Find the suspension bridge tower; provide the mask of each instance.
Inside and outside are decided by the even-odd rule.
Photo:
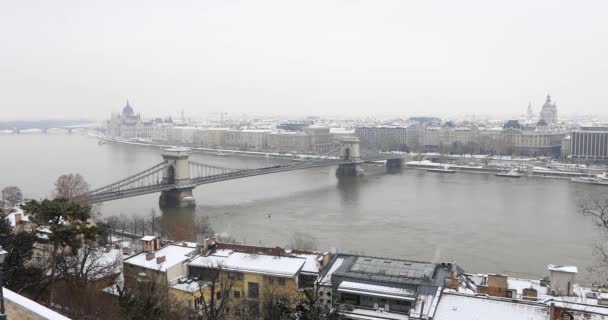
[[[163,171],[162,179],[164,184],[175,185],[173,189],[162,191],[160,196],[159,203],[161,207],[183,208],[190,207],[195,207],[195,201],[193,197],[193,190],[195,186],[191,182],[189,162],[189,157],[191,153],[190,149],[186,148],[171,148],[165,150],[162,154],[163,158],[168,165]]]
[[[350,160],[350,163],[340,164],[335,174],[338,176],[356,176],[361,175],[361,171],[358,164],[362,163],[360,156],[359,138],[355,137],[345,137],[339,140],[343,146],[341,152],[343,160]]]

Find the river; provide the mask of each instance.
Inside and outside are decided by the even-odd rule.
[[[583,197],[608,191],[605,187],[570,183],[567,179],[533,178],[508,179],[486,174],[457,173],[448,175],[411,169],[400,169],[390,172],[381,167],[367,166],[363,177],[337,180],[332,167],[287,172],[204,185],[194,190],[197,206],[195,210],[171,210],[163,212],[163,219],[177,230],[190,228],[195,215],[208,215],[215,231],[228,233],[242,243],[284,247],[296,231],[316,237],[321,250],[362,253],[374,256],[392,256],[429,261],[438,259],[455,261],[469,272],[516,272],[545,275],[547,264],[573,264],[579,266],[580,278],[588,278],[587,267],[593,264],[593,247],[600,239],[600,233],[591,220],[577,213],[577,203]],[[93,187],[102,186],[161,162],[160,149],[116,144],[98,145],[96,138],[77,134],[33,134],[29,135],[0,135],[0,187],[15,185],[20,186],[26,197],[39,198],[51,195],[55,178],[64,173],[81,173]],[[103,215],[148,215],[151,209],[158,209],[158,193],[105,203],[100,207]],[[196,161],[226,167],[249,168],[279,164],[286,160],[241,156],[218,156],[194,154]]]

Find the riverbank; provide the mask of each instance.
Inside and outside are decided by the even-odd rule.
[[[552,170],[547,168],[528,165],[530,166],[502,166],[490,165],[486,166],[466,165],[461,165],[449,163],[442,163],[432,162],[428,160],[423,160],[419,161],[408,161],[403,165],[408,168],[420,170],[439,169],[444,168],[458,172],[471,173],[480,173],[491,174],[504,173],[514,169],[522,176],[536,177],[557,178],[569,179],[573,178],[588,177],[597,174],[597,171],[580,172],[564,171]]]
[[[220,156],[234,155],[285,159],[297,161],[312,159],[330,159],[334,160],[339,158],[335,157],[314,155],[301,154],[266,152],[248,151],[228,149],[213,148],[193,147],[189,147],[192,151],[205,154]],[[114,139],[98,133],[92,133],[92,135],[103,141],[110,143],[117,143],[131,145],[152,147],[155,148],[169,148],[182,147],[184,146],[139,141],[141,142],[118,139]]]
[[[578,166],[555,162],[550,165],[567,168],[568,170],[557,170],[539,166],[542,162],[531,158],[503,157],[497,156],[493,157],[485,155],[449,156],[445,157],[455,162],[461,161],[467,161],[471,164],[461,164],[450,162],[434,162],[427,160],[416,161],[411,159],[417,156],[439,156],[439,154],[426,154],[398,153],[405,161],[403,167],[409,169],[427,170],[447,167],[458,172],[486,174],[497,174],[515,169],[524,176],[568,179],[593,176],[605,172],[601,169]],[[228,149],[195,147],[189,147],[194,152],[217,156],[227,156],[232,155],[271,158],[299,161],[303,161],[311,159],[338,159],[335,157],[300,154],[268,152],[248,151]],[[136,141],[110,138],[98,133],[91,134],[104,142],[158,148],[172,148],[181,146],[145,141]],[[483,165],[475,164],[482,161],[488,163]]]

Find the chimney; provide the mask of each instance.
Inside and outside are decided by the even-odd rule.
[[[160,256],[162,257],[157,257],[156,259],[156,263],[159,264],[163,263],[164,261],[165,263],[166,257],[167,256]]]
[[[459,281],[458,276],[456,271],[452,271],[450,274],[450,276],[445,278],[445,287],[448,288],[452,289],[457,290],[459,285]]]
[[[155,258],[155,253],[153,252],[148,253],[146,255],[146,259],[147,261],[151,260]]]
[[[160,237],[156,237],[154,241],[154,251],[159,250],[161,247],[161,241]]]

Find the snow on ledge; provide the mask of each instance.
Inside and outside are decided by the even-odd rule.
[[[578,273],[578,270],[576,266],[555,265],[553,265],[552,264],[548,265],[548,271],[553,271],[569,273]]]
[[[12,291],[7,289],[8,288],[3,288],[4,298],[9,302],[11,302],[26,310],[27,310],[39,316],[43,319],[52,320],[70,320],[70,319],[50,309]]]

